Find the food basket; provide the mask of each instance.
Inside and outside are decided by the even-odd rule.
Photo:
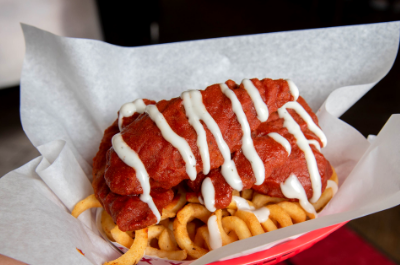
[[[213,262],[212,265],[228,265],[250,264],[255,265],[262,264],[266,264],[270,265],[278,263],[292,257],[301,252],[309,248],[335,231],[348,222],[344,222],[342,223],[327,227],[312,231],[301,236],[297,238],[277,245],[271,248],[251,254],[222,261]]]

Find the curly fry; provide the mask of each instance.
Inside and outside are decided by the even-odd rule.
[[[111,233],[111,231],[115,226],[116,225],[113,220],[111,216],[105,211],[103,210],[101,217],[101,225],[103,229],[103,230],[107,236],[111,241],[115,241]]]
[[[293,221],[293,223],[298,223],[306,221],[307,215],[306,213],[300,205],[299,203],[296,203],[284,201],[277,204],[278,205],[286,212],[288,213],[290,217]]]
[[[115,225],[115,226],[110,232],[112,236],[115,240],[118,243],[126,247],[126,248],[130,248],[133,242],[133,240],[132,238],[128,233],[121,231],[117,225]]]
[[[172,231],[168,228],[166,228],[160,235],[158,239],[158,243],[161,250],[171,251],[178,250],[177,243]]]
[[[202,248],[194,243],[190,238],[188,234],[187,227],[187,223],[191,221],[196,218],[201,220],[206,223],[211,213],[203,206],[199,204],[194,204],[190,203],[182,208],[177,214],[176,218],[174,222],[174,234],[178,244],[182,249],[186,250],[189,255],[194,258],[198,258],[202,256],[208,252],[206,249]]]
[[[97,200],[94,194],[89,195],[89,196],[82,200],[77,203],[71,213],[71,215],[75,217],[76,218],[83,212],[91,208],[102,207],[101,203]]]
[[[291,219],[289,214],[285,211],[278,205],[272,204],[274,205],[269,205],[265,206],[270,210],[270,217],[268,218],[275,220],[279,223],[280,227],[285,227],[289,226],[293,224],[292,219]]]
[[[162,258],[167,258],[173,260],[182,260],[186,259],[188,253],[184,250],[172,250],[158,249],[150,246],[150,243],[152,239],[157,238],[159,239],[162,234],[168,230],[168,229],[161,225],[153,225],[148,228],[148,245],[145,250],[145,254],[151,256],[156,256]],[[168,231],[166,235],[167,237],[168,235]],[[163,246],[164,249],[167,246]],[[159,244],[160,246],[160,242],[159,240]]]
[[[130,248],[127,252],[117,259],[109,262],[104,263],[104,265],[130,265],[137,264],[141,259],[144,255],[147,244],[148,238],[148,230],[149,229],[145,228],[140,230],[135,231],[135,238],[133,243]]]
[[[277,230],[278,228],[274,222],[270,219],[267,219],[265,222],[261,223],[262,226],[266,232],[271,232],[269,231]]]
[[[218,209],[214,214],[215,214],[217,218],[217,222],[221,237],[222,241],[222,245],[224,246],[233,242],[237,241],[238,239],[237,235],[232,233],[228,234],[225,230],[222,224],[222,210]]]
[[[233,230],[236,234],[240,240],[247,238],[252,236],[250,231],[247,226],[245,222],[239,218],[235,216],[227,216],[222,219],[222,225],[224,229],[224,230],[228,232]]]
[[[207,249],[211,250],[210,244],[209,233],[208,229],[206,225],[202,226],[203,227],[198,228],[196,234],[194,238],[194,243],[197,245]]]
[[[271,203],[278,203],[287,199],[283,198],[272,197],[255,192],[254,193],[252,201],[253,204],[256,209],[260,208],[265,205]]]
[[[235,215],[245,222],[247,226],[250,230],[253,236],[265,233],[260,223],[255,215],[251,212],[239,210],[237,211],[236,211]]]

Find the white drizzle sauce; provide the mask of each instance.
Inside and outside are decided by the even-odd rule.
[[[238,196],[232,196],[232,199],[235,203],[238,210],[252,210],[256,209],[254,207],[249,205],[246,199],[243,198]]]
[[[338,190],[338,186],[335,181],[331,180],[328,180],[327,184],[326,189],[331,188],[333,192],[333,196],[334,195],[336,194]]]
[[[299,95],[299,90],[297,86],[296,86],[294,82],[289,79],[286,80],[289,86],[289,89],[291,93],[294,98],[294,102],[295,101],[298,99]]]
[[[190,180],[195,180],[197,175],[196,166],[196,160],[194,155],[189,145],[186,140],[175,133],[170,127],[162,113],[160,113],[156,105],[148,105],[145,110],[145,111],[157,126],[160,130],[163,137],[167,141],[176,148],[177,148],[183,159],[185,161],[186,171],[189,176]]]
[[[246,116],[243,110],[243,108],[235,93],[231,90],[230,90],[226,84],[220,84],[221,89],[224,94],[230,99],[232,105],[232,109],[235,114],[237,119],[241,126],[243,134],[242,139],[242,151],[247,160],[251,163],[252,169],[256,179],[255,185],[260,185],[264,182],[265,176],[265,170],[264,165],[261,159],[255,149],[251,135],[250,125],[249,124]],[[236,189],[234,186],[233,188],[239,191],[242,189]],[[241,180],[239,176],[240,182]]]
[[[260,94],[258,90],[254,85],[251,80],[247,79],[243,79],[242,83],[245,89],[249,95],[254,105],[257,114],[257,118],[262,122],[268,121],[269,113],[268,107],[262,99]]]
[[[287,109],[287,108],[295,110],[307,124],[309,130],[315,134],[321,141],[323,145],[321,146],[324,147],[327,145],[327,139],[325,135],[322,131],[314,122],[311,117],[303,107],[297,102],[288,102],[281,108]]]
[[[292,173],[289,177],[285,182],[280,184],[282,192],[283,193],[285,197],[292,199],[298,199],[300,204],[304,210],[308,212],[309,213],[314,214],[317,218],[317,214],[314,208],[309,202],[306,195],[305,191],[303,187],[296,176]]]
[[[266,207],[262,207],[256,210],[251,211],[256,217],[260,223],[262,223],[268,220],[270,213],[269,209]]]
[[[209,234],[209,240],[211,249],[216,249],[222,247],[222,239],[220,231],[218,226],[217,217],[216,215],[211,215],[213,216],[210,216],[207,222]]]
[[[143,113],[146,107],[146,106],[142,99],[138,99],[134,101],[124,104],[120,109],[118,118],[118,122],[119,130],[122,131],[122,128],[123,118],[132,116],[136,113],[135,112],[142,114],[140,113]]]
[[[200,204],[204,205],[204,202],[201,196],[198,196],[198,201],[199,199]]]
[[[308,128],[318,136],[321,140],[321,142],[326,144],[326,138],[325,136],[312,120],[311,118],[301,105],[297,102],[288,102],[278,110],[279,117],[284,119],[284,123],[283,126],[287,128],[289,132],[296,138],[296,142],[299,148],[304,152],[308,170],[309,172],[313,190],[313,195],[310,201],[314,203],[320,198],[321,194],[321,186],[322,188],[321,179],[315,157],[309,145],[308,141],[305,137],[299,125],[295,121],[286,109],[289,108],[295,110],[308,125]]]
[[[280,144],[284,147],[288,154],[288,157],[291,153],[291,146],[287,139],[280,135],[280,134],[273,132],[271,133],[269,133],[268,136],[270,137]]]
[[[321,152],[321,148],[319,142],[315,140],[308,140],[309,144],[311,145],[311,144],[315,146],[318,151]]]
[[[253,206],[249,205],[248,201],[245,199],[241,197],[237,196],[232,196],[232,200],[235,201],[236,206],[238,210],[241,210],[250,212],[254,214],[260,223],[264,222],[269,218],[270,212],[268,208],[264,207],[262,207],[256,210]]]
[[[202,101],[202,96],[200,91],[194,90],[182,92],[181,96],[185,110],[186,115],[188,119],[189,123],[195,130],[197,134],[197,144],[201,157],[203,165],[203,174],[206,175],[210,172],[210,158],[209,151],[207,143],[206,133],[203,126],[200,121],[201,120],[209,119],[209,115]]]
[[[127,145],[123,139],[122,135],[119,133],[114,135],[112,139],[112,144],[115,151],[121,160],[126,164],[131,167],[135,169],[136,173],[136,177],[140,183],[140,184],[144,193],[140,195],[140,200],[148,204],[149,207],[157,219],[157,223],[159,222],[161,217],[159,212],[150,194],[150,187],[149,176],[146,170],[144,165],[139,157],[136,152]]]
[[[204,204],[207,209],[211,212],[215,212],[216,211],[215,202],[215,189],[211,180],[209,177],[206,177],[203,181],[201,188],[201,192],[204,200]]]

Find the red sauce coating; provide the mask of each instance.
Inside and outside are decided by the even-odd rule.
[[[230,80],[225,83],[234,92],[241,103],[251,129],[253,141],[257,152],[264,163],[266,175],[264,183],[258,186],[254,186],[255,178],[249,162],[241,152],[242,129],[232,109],[230,100],[222,93],[219,85],[212,85],[202,92],[203,102],[207,110],[219,126],[224,139],[231,150],[232,158],[236,165],[245,189],[251,188],[268,195],[282,197],[280,185],[292,172],[296,174],[306,191],[308,198],[312,196],[311,184],[303,152],[297,148],[294,137],[283,126],[283,120],[278,117],[276,110],[292,99],[286,80],[256,79],[251,80],[259,91],[271,114],[267,122],[262,123],[258,120],[254,106],[249,96],[243,87]],[[164,100],[157,103],[158,108],[165,118],[173,131],[186,140],[196,158],[198,175],[196,181],[190,181],[185,168],[185,163],[177,149],[163,138],[159,129],[147,114],[136,114],[123,120],[123,129],[121,133],[125,142],[139,155],[150,177],[151,195],[159,211],[173,200],[174,194],[171,189],[184,180],[192,190],[198,194],[203,180],[201,157],[197,145],[197,134],[188,122],[181,98],[175,98],[168,101]],[[117,120],[106,130],[93,164],[93,187],[97,198],[123,231],[140,229],[155,223],[156,219],[146,203],[140,201],[139,196],[143,191],[138,180],[134,169],[128,166],[120,159],[111,146],[111,137],[119,132]],[[231,201],[232,189],[221,175],[219,168],[224,161],[213,136],[203,122],[206,133],[208,146],[210,154],[211,170],[208,175],[213,183],[215,188],[216,208],[225,208]],[[324,189],[332,171],[328,161],[316,150],[312,147],[316,157]],[[282,146],[266,135],[271,132],[276,132],[288,139],[292,147],[292,153],[288,158],[286,150]],[[304,121],[293,111],[289,110],[290,113],[299,124],[307,139],[320,140],[307,127]],[[303,99],[299,97],[298,101],[318,124],[317,118]],[[155,104],[150,100],[144,100],[146,104]]]

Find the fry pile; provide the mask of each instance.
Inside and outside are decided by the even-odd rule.
[[[238,209],[234,199],[226,209],[220,209],[211,214],[199,201],[197,197],[180,188],[178,192],[171,203],[163,209],[160,223],[140,230],[123,232],[118,227],[106,211],[102,211],[101,222],[102,228],[110,241],[116,242],[130,249],[118,259],[104,263],[108,265],[120,265],[137,264],[144,255],[154,256],[171,260],[187,260],[196,259],[216,248],[243,239],[309,220],[314,219],[315,215],[304,210],[298,202],[293,202],[283,198],[272,197],[260,194],[250,189],[239,192],[234,190],[232,195],[246,202],[250,210]],[[71,214],[77,218],[82,212],[88,209],[101,206],[93,194],[77,203]],[[336,191],[331,187],[327,187],[317,202],[312,204],[317,212],[321,211],[334,195]],[[269,211],[269,217],[261,223],[254,213],[265,208]],[[209,222],[216,222],[217,231],[210,232]],[[218,234],[221,245],[216,244],[212,238],[214,234]],[[338,184],[338,179],[334,170],[330,180]]]

